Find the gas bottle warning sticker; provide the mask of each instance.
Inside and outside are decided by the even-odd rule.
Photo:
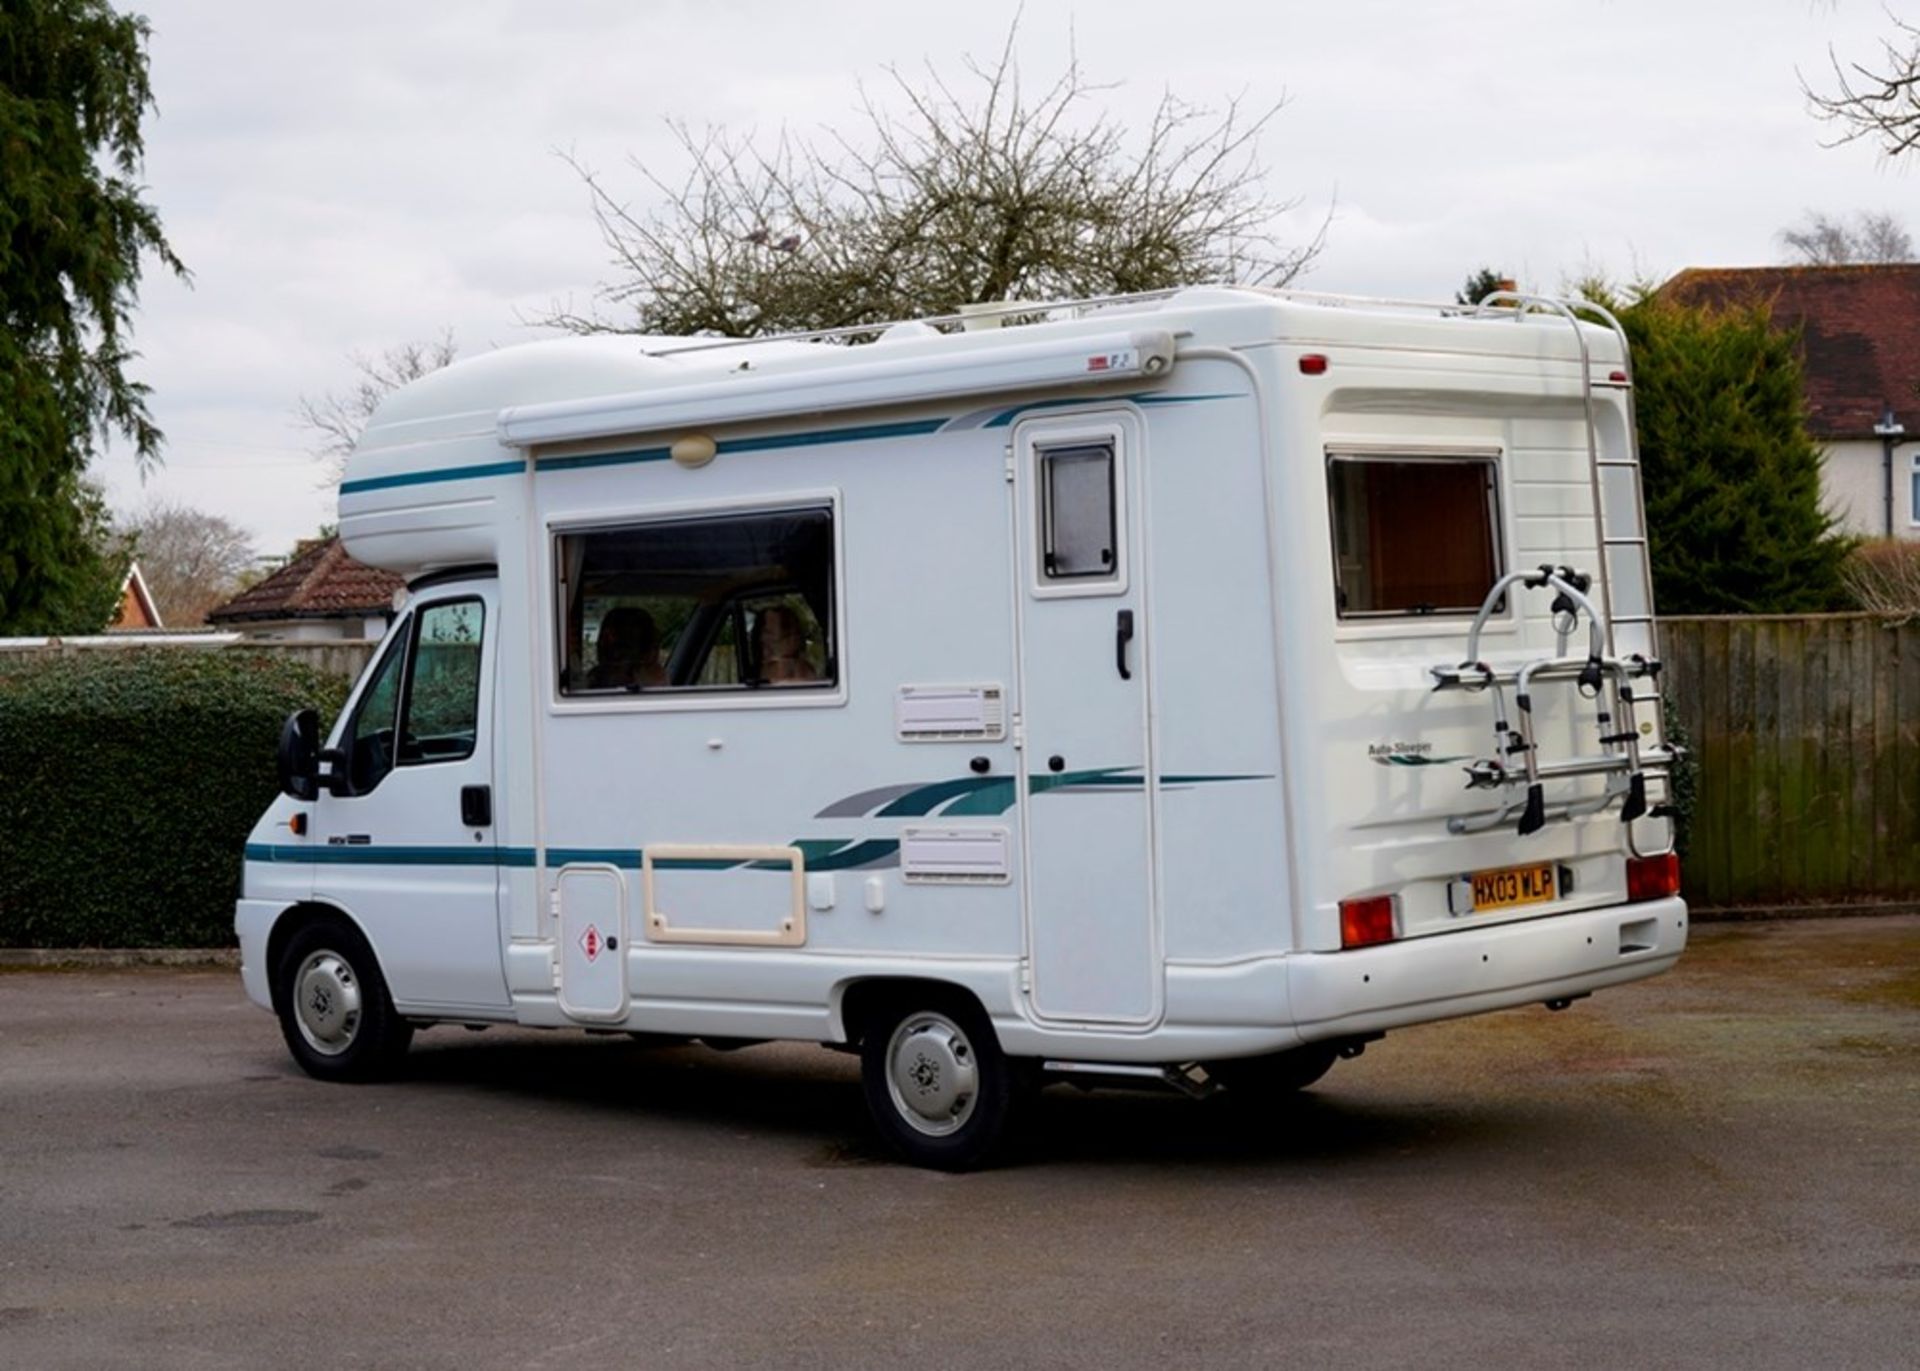
[[[604,939],[595,925],[589,924],[582,934],[578,941],[586,960],[591,964],[596,961],[604,947]]]

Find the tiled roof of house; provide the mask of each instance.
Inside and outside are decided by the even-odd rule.
[[[1888,403],[1909,435],[1920,434],[1920,264],[1874,264],[1870,265],[1684,270],[1660,287],[1660,295],[1684,304],[1718,306],[1756,302],[1770,306],[1775,325],[1801,330],[1811,433],[1821,439],[1870,438]]]
[[[208,614],[208,623],[229,623],[284,619],[353,617],[390,610],[395,593],[406,584],[400,575],[358,563],[348,556],[338,537],[306,543],[285,566]]]

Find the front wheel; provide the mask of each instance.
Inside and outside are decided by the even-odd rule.
[[[293,1057],[308,1074],[324,1080],[363,1081],[389,1075],[408,1048],[413,1028],[396,1014],[372,949],[354,926],[341,918],[321,916],[296,932],[279,961],[274,995],[284,1037]]]
[[[1002,1053],[989,1023],[977,1007],[954,996],[903,1003],[874,1017],[862,1039],[862,1082],[870,1111],[886,1142],[909,1162],[936,1169],[962,1172],[988,1163],[1005,1139],[1017,1094],[1017,1071]]]

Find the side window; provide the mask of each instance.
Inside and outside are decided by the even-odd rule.
[[[1115,452],[1111,442],[1040,449],[1038,453],[1043,577],[1049,582],[1114,577],[1117,571],[1117,514]]]
[[[1920,527],[1920,455],[1916,455],[1913,460],[1911,483],[1909,513],[1909,523]]]
[[[363,794],[373,789],[392,768],[395,758],[395,728],[403,671],[414,620],[406,618],[394,627],[373,675],[340,739],[346,758],[352,794]]]
[[[1329,456],[1328,475],[1338,613],[1341,618],[1465,614],[1477,610],[1501,573],[1495,464],[1490,458],[1336,456]]]
[[[484,604],[476,598],[431,604],[418,612],[399,748],[401,766],[465,759],[473,754],[477,733]]]
[[[728,692],[833,685],[838,677],[837,629],[834,620],[833,511],[825,506],[661,520],[559,534],[555,544],[561,632],[559,670],[561,693],[572,698],[648,693]]]

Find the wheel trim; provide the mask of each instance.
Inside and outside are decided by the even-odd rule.
[[[898,1117],[916,1132],[931,1137],[945,1137],[959,1131],[973,1115],[979,1092],[979,1069],[975,1050],[966,1033],[954,1021],[941,1014],[926,1012],[905,1017],[891,1035],[884,1062],[888,1094]]]
[[[294,979],[293,1004],[295,1021],[304,1041],[313,1051],[325,1056],[338,1056],[349,1050],[358,1034],[363,1016],[361,985],[350,963],[332,950],[319,949],[304,959]]]

